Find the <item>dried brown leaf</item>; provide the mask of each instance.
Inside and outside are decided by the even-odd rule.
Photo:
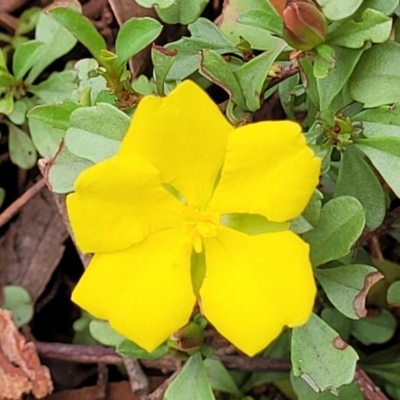
[[[362,318],[366,317],[368,312],[365,306],[366,302],[366,298],[370,289],[373,285],[385,277],[381,272],[377,271],[369,274],[365,277],[363,289],[360,292],[354,299],[353,305],[355,312],[358,317]]]
[[[6,310],[0,309],[0,398],[7,399],[17,400],[21,398],[23,394],[32,392],[35,397],[42,398],[46,396],[52,392],[53,387],[48,368],[41,365],[33,343],[27,343],[24,338],[17,329],[13,321],[11,312]]]
[[[23,286],[31,295],[35,302],[44,290],[63,254],[64,250],[63,243],[68,236],[66,229],[54,203],[51,192],[43,190],[24,206],[15,222],[11,223],[7,231],[0,239],[0,286],[10,284]]]

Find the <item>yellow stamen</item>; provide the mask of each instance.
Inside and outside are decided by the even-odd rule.
[[[203,247],[202,238],[207,238],[216,236],[221,229],[220,222],[220,217],[219,213],[203,211],[201,211],[191,206],[187,206],[184,211],[185,222],[183,223],[182,228],[188,239],[193,246],[194,250],[198,253],[202,252]]]

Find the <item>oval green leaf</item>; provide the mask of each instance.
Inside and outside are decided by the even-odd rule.
[[[115,51],[118,57],[117,62],[119,66],[125,63],[131,58],[153,42],[159,35],[162,29],[162,25],[156,20],[152,18],[144,17],[146,18],[131,18],[122,25],[116,38]]]

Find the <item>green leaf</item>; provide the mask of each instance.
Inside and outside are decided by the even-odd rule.
[[[240,14],[238,18],[238,22],[242,24],[260,28],[269,31],[278,35],[278,36],[282,36],[283,27],[283,23],[281,18],[274,12],[269,11],[262,9],[250,9]]]
[[[45,44],[41,42],[36,40],[32,40],[24,43],[16,49],[13,58],[13,63],[12,67],[14,75],[17,80],[21,80],[25,75],[33,66],[38,61],[41,54],[41,50],[44,45]]]
[[[383,308],[378,316],[368,316],[357,321],[353,321],[352,324],[351,334],[362,343],[365,345],[378,344],[385,343],[393,337],[396,329],[396,320],[390,312],[384,309]]]
[[[367,315],[367,311],[365,307],[365,302],[369,289],[384,276],[373,267],[367,265],[357,264],[352,264],[329,268],[320,268],[315,271],[318,280],[332,304],[347,317],[351,319],[356,319],[363,318]]]
[[[328,110],[336,96],[341,92],[352,74],[363,52],[363,49],[354,50],[338,46],[334,46],[335,54],[335,60],[336,58],[335,68],[331,69],[325,78],[317,80],[317,84],[320,101],[320,110]]]
[[[317,109],[320,109],[319,90],[318,92],[317,80],[314,75],[313,69],[313,65],[308,57],[303,57],[299,59],[299,66],[301,70],[301,74],[304,87],[307,95],[310,100]]]
[[[317,266],[332,260],[342,258],[350,252],[352,246],[362,233],[365,222],[365,212],[360,202],[353,197],[347,196],[343,196],[334,199],[325,204],[322,210],[320,219],[316,228],[305,233],[302,237],[311,245],[311,251],[310,255],[313,266]]]
[[[156,5],[161,8],[166,8],[172,5],[176,0],[136,0],[136,3],[143,7],[147,8],[151,8]]]
[[[34,146],[29,136],[23,131],[14,125],[10,123],[8,124],[9,130],[9,152],[11,161],[22,169],[30,169],[35,165],[36,161],[36,151]]]
[[[165,342],[152,352],[150,353],[138,346],[134,343],[128,340],[124,340],[116,347],[116,352],[124,356],[135,359],[157,359],[167,354],[168,352],[168,347]]]
[[[37,7],[31,7],[33,8],[29,8],[22,13],[18,19],[18,24],[17,28],[15,32],[15,36],[21,36],[32,31],[35,27],[36,26],[39,19],[41,13],[41,9]]]
[[[210,384],[207,378],[206,371],[203,362],[199,353],[198,353],[189,358],[189,359],[182,370],[169,386],[165,393],[163,400],[187,400],[190,392],[190,400],[215,400]]]
[[[83,59],[78,61],[74,66],[74,70],[77,71],[79,86],[72,94],[71,99],[82,105],[82,99],[86,97],[90,97],[90,105],[95,105],[98,100],[98,96],[102,93],[104,93],[112,98],[115,98],[107,88],[107,80],[102,76],[98,75],[99,64],[95,59],[91,58],[89,59]],[[88,91],[90,91],[90,96],[88,96]]]
[[[9,118],[12,123],[17,125],[21,125],[25,123],[26,117],[27,107],[28,109],[27,103],[23,100],[17,100],[14,104],[12,112],[8,115]]]
[[[229,214],[223,214],[221,217],[221,224],[222,224],[238,231],[245,233],[249,235],[255,235],[263,233],[280,232],[288,230],[289,226],[289,222],[276,222],[268,221],[264,216],[256,214],[234,213]]]
[[[132,57],[137,54],[155,40],[161,32],[162,26],[158,21],[152,18],[144,17],[146,18],[132,18],[125,22],[120,28],[116,39],[115,48],[115,52],[118,56],[117,63],[119,66],[124,64]]]
[[[328,45],[324,43],[320,43],[315,49],[317,54],[314,60],[313,73],[317,79],[321,79],[325,78],[335,65],[336,61],[335,51],[333,47]]]
[[[65,135],[65,131],[69,128],[70,124],[69,119],[72,111],[77,107],[71,104],[64,104],[62,105],[50,105],[38,106],[32,109],[28,114],[29,126],[32,140],[36,148],[41,155],[48,159],[53,158],[58,151],[61,141]]]
[[[41,156],[48,160],[49,160],[55,156],[59,148],[61,142],[65,135],[65,130],[54,128],[38,120],[33,119],[29,121],[29,128],[33,144]]]
[[[0,187],[0,208],[1,208],[4,202],[6,194],[4,189]]]
[[[0,114],[10,115],[13,111],[14,107],[14,98],[12,93],[10,92],[9,92],[1,99],[0,100]]]
[[[167,80],[175,81],[182,80],[195,72],[199,67],[199,59],[198,54],[201,50],[206,49],[214,50],[220,54],[232,53],[240,55],[240,53],[231,41],[227,39],[217,26],[210,21],[204,18],[199,18],[197,21],[189,25],[188,29],[192,36],[190,38],[184,37],[176,42],[170,43],[164,47],[170,50],[177,50],[177,55],[176,60],[167,76]]]
[[[387,0],[383,1],[379,0],[363,0],[362,4],[354,15],[355,19],[358,19],[366,9],[373,9],[382,13],[389,16],[393,14],[396,9],[399,5],[399,0]]]
[[[167,76],[172,66],[176,59],[177,51],[171,51],[162,47],[153,44],[151,54],[154,70],[154,75],[156,83],[157,91],[160,96],[165,96],[164,88],[164,84]]]
[[[36,120],[54,128],[66,131],[70,126],[70,122],[69,122],[71,114],[77,107],[77,106],[71,103],[67,104],[55,105],[43,105],[37,106],[32,109],[28,112],[27,116],[29,120]]]
[[[262,0],[229,0],[229,2],[225,2],[220,19],[220,29],[233,43],[238,44],[244,40],[248,42],[252,49],[261,50],[267,50],[279,45],[281,39],[265,29],[257,26],[245,24],[240,21],[239,20],[241,14],[247,11],[254,10],[262,10],[272,15],[275,15],[275,18],[280,18],[275,10],[268,1]]]
[[[353,122],[358,121],[362,122],[362,134],[368,138],[390,136],[400,138],[400,107],[381,106],[377,108],[365,110],[351,118]]]
[[[329,43],[351,48],[359,48],[363,46],[365,42],[370,41],[374,43],[382,43],[388,40],[392,27],[392,19],[389,17],[377,11],[370,9],[364,11],[361,22],[357,22],[353,20],[349,20],[337,25],[334,30],[329,33],[327,40]]]
[[[356,139],[355,141],[356,147],[366,154],[374,166],[380,173],[388,184],[398,197],[400,197],[400,176],[398,172],[400,168],[400,138],[392,137],[375,137],[377,138],[361,139]]]
[[[5,56],[4,51],[3,49],[0,49],[0,71],[4,70],[2,71],[6,72],[7,70],[7,61]]]
[[[145,75],[141,75],[132,83],[132,87],[135,92],[144,95],[151,95],[157,93],[157,88],[154,82],[149,81],[149,80]]]
[[[344,19],[354,14],[360,5],[362,4],[363,0],[349,0],[345,2],[342,0],[316,0],[322,7],[323,12],[327,18],[333,21],[336,21]]]
[[[60,149],[53,160],[47,165],[46,174],[47,181],[52,191],[56,193],[68,193],[73,191],[76,178],[86,169],[95,164],[89,160],[77,156],[71,153],[62,141]]]
[[[279,83],[279,89],[278,87],[279,93],[280,101],[283,108],[287,117],[292,120],[296,121],[295,110],[296,88],[299,83],[299,74],[295,74],[287,78]]]
[[[122,140],[130,125],[130,118],[124,113],[108,103],[99,103],[93,107],[82,107],[77,109],[72,112],[70,120],[71,127],[67,131],[65,137],[65,143],[69,151],[77,156],[87,159],[95,163],[111,157],[116,154]]]
[[[255,111],[259,109],[263,95],[263,91],[264,85],[268,77],[269,72],[276,59],[286,46],[286,43],[282,40],[278,45],[246,63],[234,72],[235,75],[242,89],[246,102],[248,110]]]
[[[36,85],[29,86],[27,89],[30,92],[36,95],[44,102],[49,104],[60,103],[72,96],[71,95],[73,90],[77,88],[76,78],[77,76],[76,72],[72,70],[67,70],[65,71],[52,73],[48,79]]]
[[[75,45],[77,41],[67,30],[56,21],[44,12],[42,12],[39,17],[35,32],[35,39],[38,40],[44,44],[40,52],[40,57],[30,71],[26,80],[28,84],[34,82],[44,69],[56,60],[70,51]]]
[[[15,86],[19,83],[18,82],[13,75],[12,75],[5,69],[6,68],[0,67],[0,86],[3,90],[8,87]]]
[[[108,49],[104,39],[96,29],[89,19],[88,19],[79,13],[67,8],[56,7],[47,12],[63,26],[71,32],[73,36],[85,46],[97,60],[101,61],[101,51]]]
[[[340,387],[338,392],[332,393],[329,391],[318,393],[300,377],[295,377],[292,373],[290,379],[294,390],[298,396],[298,400],[360,400],[364,400],[364,396],[363,393],[358,386],[354,383]]]
[[[354,100],[364,103],[366,108],[370,108],[380,106],[386,104],[396,103],[400,101],[400,92],[398,89],[400,86],[400,72],[397,61],[400,56],[400,44],[388,40],[387,42],[380,45],[373,46],[363,54],[350,79],[350,93]]]
[[[390,307],[391,306],[400,307],[400,281],[397,281],[392,283],[388,289],[387,294],[387,301]]]
[[[247,110],[246,102],[240,85],[234,73],[224,58],[215,51],[205,49],[200,54],[200,73],[212,82],[223,88],[230,96],[233,102],[244,110]]]
[[[4,302],[2,307],[12,312],[13,319],[17,327],[20,327],[29,323],[33,316],[34,312],[32,300],[30,295],[23,287],[19,286],[9,285],[11,286],[4,286],[3,290],[4,292]]]
[[[321,313],[321,318],[332,328],[339,333],[342,338],[347,342],[350,340],[350,336],[352,320],[346,317],[335,308],[331,307],[323,309]]]
[[[290,229],[296,233],[301,234],[313,229],[317,226],[320,216],[321,212],[323,195],[317,190],[315,190],[306,208],[303,212],[302,215],[295,219],[290,222]]]
[[[168,24],[179,24],[186,25],[195,22],[202,13],[209,2],[209,0],[175,0],[169,7],[165,8],[160,7],[156,5],[155,10],[162,21]]]
[[[96,320],[91,320],[89,326],[89,331],[93,338],[104,345],[109,346],[115,346],[115,347],[119,346],[122,342],[126,340],[126,338],[114,331],[111,327],[108,322],[104,321]]]
[[[400,388],[400,360],[399,356],[400,352],[400,345],[397,344],[384,350],[374,353],[363,360],[362,367],[375,381],[381,383],[379,384],[389,383]],[[397,399],[395,396],[393,399]]]
[[[214,390],[223,391],[221,392],[229,393],[241,397],[242,395],[227,369],[225,367],[219,360],[215,359],[207,358],[204,362],[204,366],[209,382]]]
[[[366,215],[366,225],[368,229],[373,230],[379,227],[382,223],[385,217],[386,209],[386,200],[384,191],[377,177],[368,164],[364,159],[359,151],[353,146],[348,146],[343,154],[338,177],[334,193],[334,197],[338,197],[346,195],[352,196],[358,199],[365,209]]]
[[[292,367],[294,376],[303,378],[317,392],[329,389],[335,390],[343,385],[350,384],[353,380],[358,356],[354,349],[341,339],[337,332],[316,315],[312,314],[307,324],[301,327],[294,328],[292,334],[292,355],[291,353]]]

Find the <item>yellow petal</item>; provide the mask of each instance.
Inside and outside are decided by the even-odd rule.
[[[188,322],[195,303],[195,297],[192,289],[190,271],[190,248],[182,245],[181,229],[174,229],[159,232],[151,235],[144,241],[124,251],[95,255],[86,271],[73,292],[72,300],[84,309],[96,317],[107,320],[116,331],[150,352],[156,348],[172,334]]]
[[[144,239],[151,233],[163,229],[181,226],[183,205],[163,188],[160,182],[159,173],[155,167],[134,155],[119,155],[100,163],[84,171],[78,178],[75,185],[75,192],[67,197],[67,207],[69,219],[79,247],[84,252],[104,252],[122,250]]]
[[[220,333],[242,351],[251,356],[262,350],[278,336],[284,326],[292,327],[304,324],[308,319],[311,313],[316,292],[312,269],[309,260],[309,246],[291,231],[250,236],[225,227],[215,238],[204,239],[206,259],[206,275],[200,290],[200,295],[204,314]]]
[[[176,189],[194,206],[204,206],[211,196],[217,176],[222,166],[229,132],[233,130],[216,105],[203,90],[191,81],[185,81],[174,90],[165,98],[150,96],[143,98],[139,105],[127,134],[122,143],[120,150],[121,155],[135,152],[154,165],[160,170],[162,182],[172,185]]]
[[[210,209],[216,210],[222,213],[247,213],[264,215],[268,220],[276,222],[284,222],[299,216],[306,206],[318,182],[320,167],[320,159],[315,157],[313,151],[307,146],[299,125],[289,121],[270,121],[252,124],[239,128],[230,134],[225,162],[222,171],[220,180],[210,204]]]

